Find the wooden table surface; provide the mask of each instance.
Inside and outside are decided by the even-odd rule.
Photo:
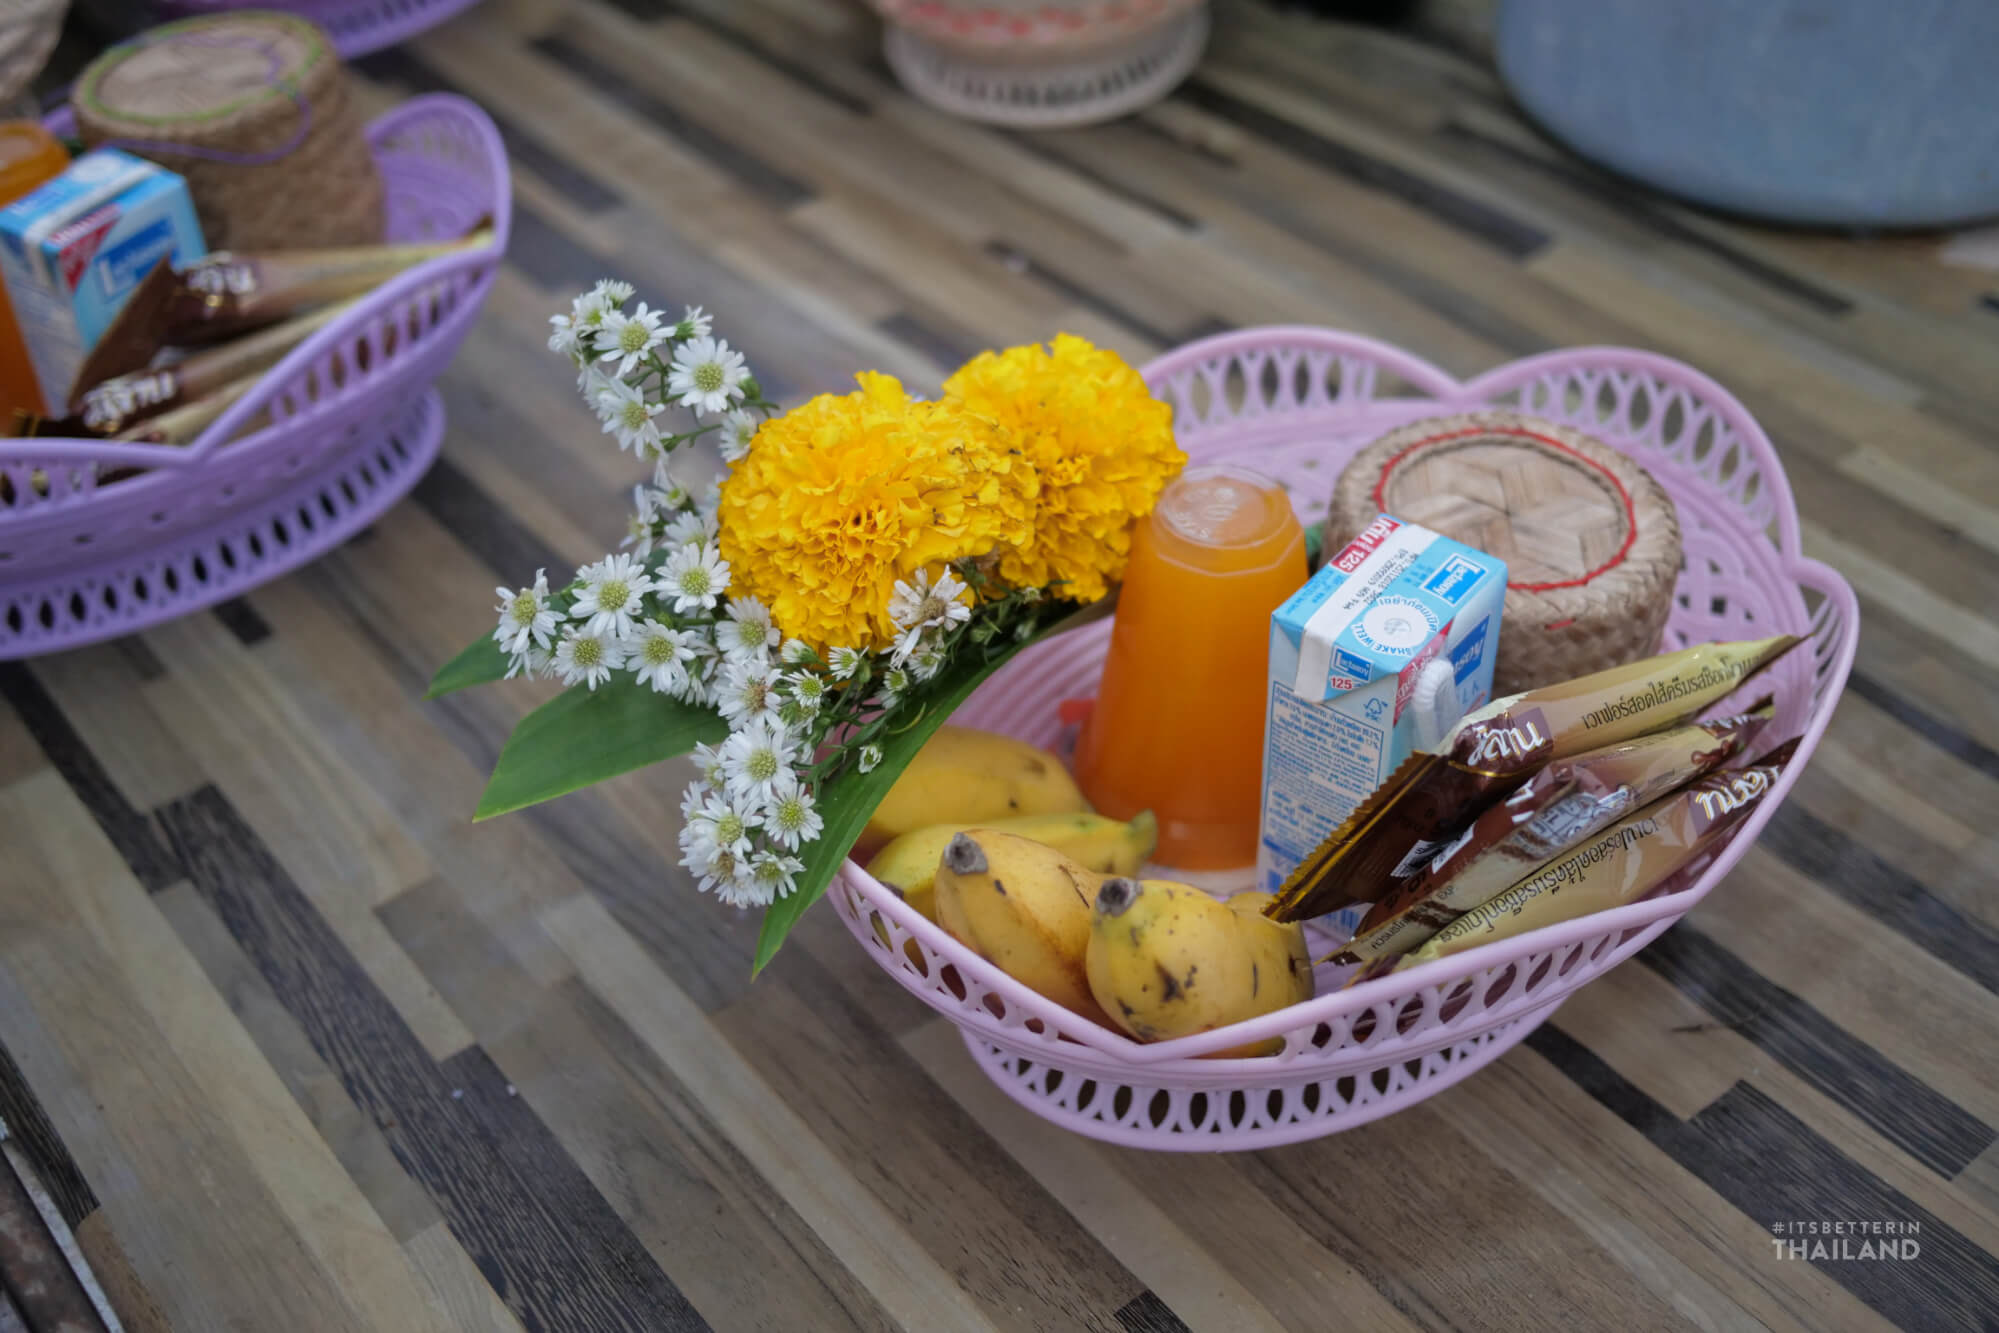
[[[0,670],[0,1113],[131,1330],[949,1329],[1970,1328],[1999,1326],[1999,899],[1999,355],[1999,274],[1940,266],[1937,237],[1865,241],[1769,231],[1703,216],[1627,188],[1569,159],[1520,122],[1463,27],[1441,20],[1395,36],[1229,3],[1201,73],[1167,104],[1118,125],[1030,137],[945,120],[896,90],[856,0],[496,0],[363,68],[371,108],[421,89],[458,89],[493,109],[515,158],[514,246],[485,315],[442,385],[451,420],[443,458],[411,498],[347,548],[240,601],[134,638]],[[1402,343],[1461,374],[1564,343],[1632,343],[1693,361],[1740,393],[1779,443],[1805,519],[1805,545],[1855,584],[1866,627],[1850,689],[1819,754],[1757,847],[1694,914],[1483,1073],[1392,1119],[1299,1147],[1233,1156],[1156,1156],[1098,1146],[1029,1116],[977,1074],[953,1029],[878,973],[823,907],[755,986],[747,978],[754,923],[692,893],[673,861],[679,765],[474,828],[467,816],[507,728],[542,692],[522,684],[421,704],[427,675],[489,624],[492,586],[569,568],[615,542],[638,466],[604,442],[542,342],[547,312],[604,274],[627,275],[651,301],[704,303],[786,403],[880,366],[925,389],[976,348],[1076,330],[1141,359],[1204,331],[1274,321],[1341,325]],[[1918,1255],[1890,1260],[1787,1257],[1774,1232],[1818,1223],[1917,1227]]]

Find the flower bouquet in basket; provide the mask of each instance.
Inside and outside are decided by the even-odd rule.
[[[555,677],[566,689],[523,719],[504,746],[475,817],[500,815],[672,757],[691,754],[699,772],[682,801],[681,861],[704,892],[764,914],[754,967],[766,965],[802,913],[818,898],[898,775],[975,686],[1029,643],[1106,613],[1129,551],[1131,529],[1186,461],[1172,435],[1170,411],[1119,356],[1074,337],[979,356],[949,377],[938,400],[917,400],[888,375],[861,373],[856,390],[780,411],[698,307],[673,320],[607,280],[551,320],[550,348],[575,363],[580,392],[620,447],[656,463],[651,484],[637,486],[625,546],[554,586],[540,570],[531,586],[498,590],[498,628],[439,671],[429,695],[514,676]],[[675,472],[676,455],[712,435],[726,468],[717,482],[696,488]],[[670,407],[692,416],[684,430],[662,424]]]

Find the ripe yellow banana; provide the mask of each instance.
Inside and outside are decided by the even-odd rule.
[[[1088,869],[1102,874],[1135,875],[1157,843],[1157,821],[1150,812],[1143,812],[1127,823],[1085,812],[1030,815],[989,821],[977,827],[1022,837],[1052,847]],[[903,899],[929,919],[936,920],[934,883],[941,857],[953,835],[971,826],[961,823],[943,823],[907,832],[888,843],[866,864],[871,875],[899,891]]]
[[[1084,954],[1090,935],[1090,904],[1102,876],[1043,844],[1016,835],[985,829],[973,829],[953,835],[943,851],[934,880],[938,923],[955,938],[1029,988],[1080,1015],[1110,1026],[1093,997],[1085,972]]]
[[[896,781],[867,823],[856,849],[864,855],[903,834],[933,825],[952,824],[961,828],[1024,815],[1088,811],[1088,803],[1062,763],[1054,755],[1004,735],[946,724],[938,729]]]
[[[1272,900],[1269,894],[1238,894],[1226,904],[1191,886],[1162,880],[1120,878],[1105,879],[1096,896],[1086,954],[1086,971],[1092,994],[1117,1025],[1145,1042],[1195,1034],[1275,1011],[1310,998],[1314,992],[1310,962],[1301,927],[1269,921],[1261,911]],[[1217,1053],[1224,1056],[1272,1054],[1281,1043],[1275,1040]]]

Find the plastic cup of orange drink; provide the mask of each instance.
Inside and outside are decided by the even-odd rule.
[[[1190,468],[1167,486],[1152,514],[1137,524],[1098,697],[1077,741],[1076,776],[1097,811],[1122,820],[1151,809],[1161,830],[1154,860],[1165,866],[1205,872],[1251,866],[1256,861],[1270,614],[1308,577],[1304,533],[1285,491],[1274,481],[1242,466],[1220,464]]]

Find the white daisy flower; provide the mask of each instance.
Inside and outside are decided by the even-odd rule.
[[[578,385],[580,394],[596,414],[602,426],[609,431],[621,412],[621,403],[614,390],[628,387],[602,373],[595,366],[586,364],[579,369]]]
[[[767,661],[755,658],[743,658],[724,661],[716,690],[715,707],[733,727],[745,727],[753,720],[774,716],[777,705],[774,670]]]
[[[612,300],[605,282],[600,281],[592,290],[581,294],[573,300],[569,320],[578,343],[583,344],[593,340],[596,333],[603,325],[606,313],[620,303]]]
[[[538,568],[533,585],[516,590],[497,587],[499,623],[493,634],[494,639],[507,652],[517,657],[524,657],[533,649],[548,650],[561,615],[548,604],[549,589],[544,570]]]
[[[890,660],[893,665],[900,666],[906,663],[923,645],[930,632],[930,627],[921,623],[910,625],[897,636]]]
[[[873,771],[882,761],[884,757],[882,749],[879,745],[870,743],[862,746],[858,756],[858,767],[860,772],[864,774]]]
[[[641,301],[634,312],[628,313],[615,309],[607,312],[595,337],[594,350],[603,362],[618,362],[613,374],[626,377],[656,347],[666,340],[666,332],[660,328],[661,315]]]
[[[736,861],[732,874],[725,876],[718,874],[715,879],[714,893],[724,905],[741,909],[766,907],[774,899],[772,890],[762,885],[756,878],[754,857]]]
[[[851,680],[865,669],[869,656],[860,650],[845,645],[831,648],[829,656],[831,674],[836,678],[842,680]]]
[[[683,545],[666,560],[656,585],[663,595],[674,598],[673,611],[678,614],[712,610],[729,585],[729,568],[712,542],[705,541],[699,544],[690,543]]]
[[[928,681],[935,677],[942,668],[948,656],[945,649],[939,644],[933,642],[927,644],[914,655],[910,662],[911,673],[917,681]]]
[[[664,543],[678,546],[707,544],[714,541],[719,534],[719,524],[714,513],[705,513],[697,509],[688,509],[676,513],[668,522],[664,530]]]
[[[556,649],[552,663],[553,669],[567,687],[581,683],[593,690],[610,678],[612,672],[624,665],[623,648],[620,642],[610,635],[573,626],[565,632]]]
[[[637,388],[621,380],[606,379],[595,400],[603,432],[615,435],[622,450],[629,449],[642,458],[658,453],[661,443],[661,434],[655,418],[664,410],[664,403],[649,403]]]
[[[756,415],[746,410],[739,410],[730,413],[724,420],[718,435],[718,448],[722,458],[733,465],[747,456],[753,438],[762,423]]]
[[[788,896],[796,887],[796,876],[804,871],[804,863],[795,857],[765,850],[756,854],[751,863],[750,875],[755,897],[744,905],[767,905],[776,899]]]
[[[789,666],[806,666],[817,663],[818,655],[809,644],[796,638],[791,638],[784,641],[779,654],[780,661]]]
[[[635,288],[628,282],[616,279],[600,279],[593,287],[591,295],[604,303],[607,308],[621,306],[635,294]]]
[[[531,647],[524,653],[512,655],[502,679],[512,679],[519,675],[530,680],[549,675],[552,665],[553,655],[545,649]]]
[[[633,512],[628,518],[628,534],[620,543],[621,547],[631,547],[636,557],[643,558],[653,550],[657,540],[656,528],[658,520],[657,493],[642,484],[633,487]]]
[[[734,656],[750,654],[761,656],[777,646],[780,636],[773,624],[770,610],[755,596],[729,599],[727,606],[727,621],[717,621],[717,640],[727,654]]]
[[[810,793],[799,781],[794,771],[787,769],[773,785],[764,802],[764,827],[769,837],[788,851],[796,851],[802,843],[814,841],[823,829],[823,820]]]
[[[826,690],[825,680],[816,673],[808,671],[797,671],[784,676],[784,682],[792,698],[797,701],[807,716],[816,714],[824,703]]]
[[[574,359],[579,353],[578,333],[572,315],[557,314],[549,317],[551,329],[547,343],[550,351]]]
[[[656,693],[679,695],[686,689],[686,665],[695,656],[688,644],[689,632],[660,624],[653,619],[638,626],[626,642],[627,666],[634,671],[639,683],[650,686]]]
[[[879,708],[886,710],[893,708],[907,690],[911,682],[910,674],[906,669],[898,665],[890,668],[882,677],[882,686],[874,701]]]
[[[709,336],[712,326],[712,320],[700,306],[685,306],[683,318],[673,328],[672,335],[676,340],[685,341]]]
[[[572,604],[571,618],[585,623],[589,633],[625,639],[631,635],[635,616],[639,614],[643,597],[656,586],[643,565],[627,554],[614,554],[577,572],[583,585]]]
[[[697,830],[697,836],[716,848],[729,850],[739,856],[747,856],[751,849],[750,835],[760,824],[759,817],[742,803],[732,799],[723,792],[711,789],[705,793],[701,806],[690,820],[690,826]]]
[[[668,392],[676,397],[679,403],[698,412],[722,412],[742,396],[742,383],[748,376],[742,354],[729,348],[727,343],[702,335],[675,349],[668,379]]]
[[[720,789],[723,784],[723,771],[719,747],[699,742],[689,754],[703,780],[709,787]]]
[[[684,485],[673,473],[670,466],[671,458],[670,454],[662,454],[655,464],[653,484],[662,511],[673,512],[688,509],[693,505],[693,498]]]
[[[789,773],[796,749],[795,742],[785,728],[766,717],[753,718],[747,725],[731,734],[721,747],[726,789],[744,807],[762,807],[769,799],[779,778]]]
[[[960,623],[969,618],[970,606],[962,599],[968,587],[948,568],[932,585],[927,569],[918,569],[913,583],[897,580],[890,602],[889,612],[892,622],[899,628]]]

